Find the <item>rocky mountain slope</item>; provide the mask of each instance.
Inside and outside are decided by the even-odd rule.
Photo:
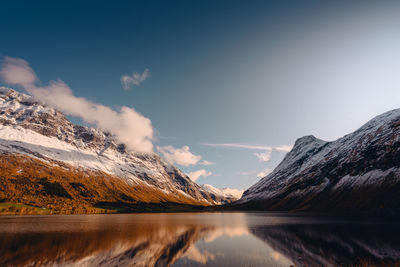
[[[90,196],[83,196],[77,189],[70,185],[66,186],[65,182],[72,177],[81,177],[79,181],[68,181],[72,183],[78,183],[84,185],[86,191],[98,194],[98,189],[91,188],[91,181],[93,177],[106,181],[111,179],[121,185],[116,188],[124,188],[123,192],[119,189],[112,193],[113,197],[108,199],[105,195],[98,201],[125,202],[135,202],[139,201],[150,202],[170,202],[203,205],[216,204],[215,197],[194,182],[179,169],[161,159],[156,153],[148,154],[134,153],[127,150],[124,144],[117,144],[112,134],[100,130],[72,124],[61,112],[35,101],[32,97],[4,87],[0,90],[0,155],[2,162],[13,162],[13,164],[5,164],[2,170],[1,182],[2,188],[0,198],[6,201],[32,197],[36,194],[45,198],[50,196],[59,198],[67,194],[49,194],[37,178],[43,173],[48,182],[59,184],[58,191],[66,191],[72,200],[89,202]],[[11,183],[18,184],[24,184],[24,188],[20,187],[11,188]],[[28,180],[32,187],[27,191]],[[107,191],[113,191],[111,186]],[[64,178],[56,176],[62,174]],[[52,176],[51,172],[58,173]]]
[[[327,142],[318,139],[313,136],[306,136],[297,140],[293,148],[272,173],[265,177],[245,191],[242,198],[235,203],[237,207],[245,209],[276,210],[296,210],[354,212],[369,212],[389,214],[398,214],[400,208],[400,109],[396,109],[376,117],[354,132],[332,142]]]

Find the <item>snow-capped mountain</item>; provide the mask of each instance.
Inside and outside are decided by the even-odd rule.
[[[318,139],[313,136],[306,136],[297,140],[293,148],[271,174],[265,177],[245,191],[242,197],[236,204],[242,208],[272,210],[299,210],[375,212],[386,211],[395,212],[400,211],[400,153],[400,109],[396,109],[376,117],[354,132],[332,142],[328,142]]]
[[[160,201],[168,201],[207,205],[216,203],[208,192],[194,182],[180,170],[162,159],[156,153],[146,154],[129,152],[124,145],[116,142],[112,134],[97,129],[75,125],[68,120],[62,113],[50,107],[36,101],[32,97],[1,86],[0,91],[0,151],[2,157],[13,155],[22,156],[24,161],[27,157],[41,161],[34,164],[46,164],[47,168],[57,166],[77,172],[83,172],[88,171],[103,175],[119,178],[132,187],[144,187],[156,194],[161,194]],[[2,197],[7,199],[7,195]]]
[[[219,204],[224,204],[232,202],[236,200],[240,199],[243,193],[243,190],[234,189],[228,188],[221,188],[221,189],[213,187],[212,185],[207,184],[203,184],[202,187],[204,190],[212,194],[216,198],[212,198]]]

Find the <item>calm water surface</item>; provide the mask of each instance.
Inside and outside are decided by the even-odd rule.
[[[389,266],[400,263],[400,224],[394,223],[371,222],[296,215],[267,213],[187,213],[165,214],[156,214],[75,215],[61,216],[28,216],[0,217],[0,266],[225,266],[350,266],[361,264]]]

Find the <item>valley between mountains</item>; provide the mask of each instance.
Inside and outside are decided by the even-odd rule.
[[[36,213],[38,207],[51,213],[74,213],[121,212],[137,211],[197,208],[220,204],[237,199],[230,192],[226,194],[219,190],[210,192],[194,182],[183,172],[154,153],[149,154],[129,152],[125,145],[116,143],[112,134],[96,129],[72,124],[61,112],[35,101],[32,97],[7,88],[0,88],[0,149],[1,153],[0,199],[6,203],[23,203],[33,207],[26,207],[24,212]],[[14,212],[15,208],[11,206],[2,212]]]
[[[332,142],[326,142],[313,136],[299,138],[292,149],[274,171],[249,188],[243,193],[237,190],[215,188],[209,185],[200,186],[179,169],[154,153],[147,154],[128,151],[125,145],[116,142],[112,134],[97,129],[75,125],[60,112],[37,101],[32,97],[2,86],[0,94],[0,209],[2,214],[63,214],[153,211],[193,211],[212,210],[216,205],[219,209],[236,210],[293,211],[370,213],[398,214],[400,210],[400,115],[400,110],[393,110],[376,117],[354,132]]]

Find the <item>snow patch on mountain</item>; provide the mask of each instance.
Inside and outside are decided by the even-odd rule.
[[[272,172],[245,191],[242,198],[235,203],[240,204],[250,202],[269,203],[274,206],[279,205],[296,207],[295,202],[299,203],[304,196],[304,201],[310,201],[316,196],[328,193],[332,195],[336,193],[350,197],[351,191],[367,186],[380,186],[386,184],[397,184],[400,176],[398,156],[400,152],[400,109],[396,109],[377,116],[354,132],[344,136],[335,141],[329,142],[318,139],[311,135],[299,138],[290,152],[285,156],[283,160]],[[285,200],[292,199],[292,203],[285,202]]]
[[[194,182],[180,170],[171,164],[163,160],[155,153],[137,153],[128,151],[124,144],[117,143],[116,138],[110,133],[93,128],[75,125],[68,120],[62,113],[37,101],[30,96],[5,87],[0,87],[0,152],[5,153],[18,153],[26,155],[55,164],[57,161],[79,168],[100,171],[117,176],[131,183],[144,183],[162,190],[167,193],[174,193],[178,192],[199,201],[207,201],[211,203],[215,203],[207,192]]]

